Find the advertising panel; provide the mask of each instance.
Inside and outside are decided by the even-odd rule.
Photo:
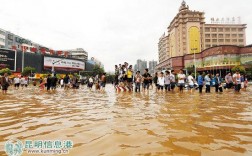
[[[7,49],[1,49],[0,47],[0,67],[3,68],[8,68],[12,71],[16,71],[16,51],[11,50]]]
[[[45,56],[44,59],[44,67],[52,67],[53,63],[54,65],[54,67],[57,68],[76,69],[83,70],[85,69],[85,65],[84,61],[77,60],[65,58],[61,58],[51,57]]]

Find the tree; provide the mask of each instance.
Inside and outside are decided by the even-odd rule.
[[[31,74],[31,73],[35,73],[36,71],[36,69],[32,67],[28,66],[24,68],[22,74],[23,76],[27,76]]]
[[[237,71],[238,71],[242,74],[245,74],[246,72],[245,67],[244,66],[240,66],[238,65],[234,67],[230,70],[234,73]]]
[[[104,69],[99,66],[100,65],[95,65],[93,69],[93,74],[95,74],[95,75],[104,73]]]
[[[9,68],[4,68],[0,70],[0,75],[4,75],[4,73],[7,73],[9,76],[11,73],[11,72]]]

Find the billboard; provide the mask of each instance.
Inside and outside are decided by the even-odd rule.
[[[85,65],[84,61],[76,60],[67,58],[63,58],[51,57],[45,56],[44,59],[44,67],[52,67],[52,66],[54,62],[54,66],[55,68],[74,69],[83,70],[85,69]]]
[[[3,68],[8,68],[13,71],[16,71],[16,51],[7,49],[1,49],[0,47],[0,67]]]

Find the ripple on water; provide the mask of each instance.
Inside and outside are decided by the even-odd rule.
[[[222,94],[211,93],[199,95],[198,92],[190,93],[186,91],[183,94],[179,93],[155,93],[153,89],[148,93],[132,93],[124,92],[116,93],[111,85],[107,85],[105,93],[101,93],[87,90],[86,86],[74,91],[72,90],[65,91],[61,89],[51,93],[41,92],[36,88],[32,87],[25,89],[25,91],[19,91],[11,89],[7,96],[0,95],[0,146],[3,146],[5,140],[15,137],[23,140],[43,140],[70,139],[74,141],[74,148],[70,151],[70,155],[169,155],[252,155],[252,106],[251,87],[248,91],[235,94],[231,91],[226,91]],[[4,152],[0,149],[0,155]]]

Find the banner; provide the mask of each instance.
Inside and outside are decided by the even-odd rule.
[[[3,68],[8,68],[12,71],[16,71],[16,51],[7,49],[0,49],[0,67]]]
[[[85,68],[85,63],[83,61],[70,59],[62,58],[51,57],[45,56],[44,59],[44,67],[52,67],[52,66],[54,62],[54,67],[57,68],[62,68],[75,69],[84,70]]]

